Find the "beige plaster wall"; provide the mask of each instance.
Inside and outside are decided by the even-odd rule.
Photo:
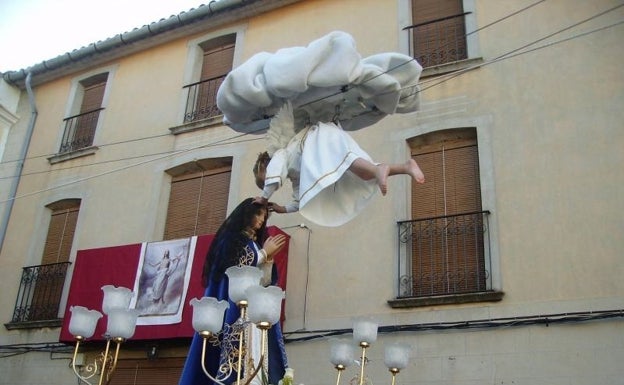
[[[405,139],[437,130],[460,127],[477,127],[484,209],[491,211],[493,287],[505,293],[502,302],[392,310],[385,301],[396,297],[397,221],[409,219],[409,182],[404,177],[391,178],[387,197],[377,196],[362,215],[340,228],[320,228],[297,214],[273,215],[270,221],[291,235],[285,331],[349,328],[354,315],[374,315],[385,326],[624,308],[622,240],[624,201],[622,164],[624,79],[622,73],[621,26],[580,37],[572,37],[622,19],[621,9],[541,42],[545,44],[567,38],[571,40],[498,62],[491,60],[619,3],[606,0],[592,2],[551,0],[478,33],[481,66],[449,80],[423,76],[422,109],[418,113],[392,116],[352,135],[378,162],[402,162],[410,155]],[[250,173],[257,153],[265,149],[261,138],[205,148],[206,144],[233,139],[238,135],[224,126],[172,136],[168,128],[179,126],[183,83],[189,72],[188,41],[203,35],[199,33],[92,70],[110,69],[109,92],[96,138],[100,151],[71,163],[82,167],[66,168],[63,163],[50,166],[46,157],[57,152],[73,77],[64,78],[36,88],[39,117],[24,174],[15,204],[13,217],[2,252],[0,317],[6,321],[12,315],[20,268],[39,263],[49,218],[41,207],[60,198],[77,197],[83,201],[73,250],[159,240],[164,227],[169,181],[165,169],[199,158],[233,156],[230,208],[246,197],[258,194]],[[466,384],[500,383],[555,384],[618,383],[624,376],[616,361],[624,357],[621,318],[606,322],[466,331],[382,335],[373,355],[375,372],[381,373],[381,345],[404,338],[416,347],[416,357],[400,381],[406,384]],[[239,63],[260,51],[273,52],[282,47],[305,45],[331,30],[351,32],[362,55],[400,50],[402,36],[396,19],[407,2],[390,0],[310,0],[225,27],[245,31]],[[309,385],[331,382],[334,374],[327,361],[327,340],[287,344],[287,350],[298,379]],[[533,2],[523,1],[474,0],[477,22],[481,27]],[[59,330],[38,332],[0,331],[1,344],[55,340]],[[274,196],[276,201],[288,201],[291,192],[285,187]],[[25,97],[15,115],[29,116]],[[168,152],[188,149],[174,156],[164,157]],[[375,373],[375,384],[387,378]],[[17,124],[21,130],[27,123],[23,118]],[[30,355],[19,363],[31,365]]]

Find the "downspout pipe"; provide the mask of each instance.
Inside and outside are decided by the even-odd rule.
[[[38,113],[36,106],[34,95],[31,85],[31,81],[32,77],[31,72],[28,72],[25,81],[25,86],[28,96],[31,113],[24,141],[22,147],[16,171],[18,172],[12,183],[10,193],[7,202],[7,207],[4,211],[0,228],[0,252],[2,251],[10,217],[16,196],[18,187],[23,170],[25,161],[32,137]]]

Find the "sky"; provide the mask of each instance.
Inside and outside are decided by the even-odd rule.
[[[0,0],[0,72],[15,71],[26,68],[98,41],[107,39],[121,33],[126,32],[197,7],[202,4],[206,4],[211,0],[29,0]]]

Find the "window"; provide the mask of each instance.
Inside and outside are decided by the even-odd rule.
[[[69,261],[70,253],[81,203],[80,199],[68,199],[53,203],[47,206],[51,211],[51,218],[42,259],[42,264],[65,262]]]
[[[188,89],[188,93],[184,123],[221,116],[221,112],[217,109],[216,98],[217,92],[225,77],[231,71],[233,62],[236,34],[230,34],[201,43],[202,57],[201,69],[198,81],[184,87]]]
[[[102,73],[80,81],[76,95],[77,97],[75,103],[78,113],[74,115],[64,119],[65,125],[64,132],[59,152],[64,153],[80,150],[92,146],[99,117],[101,111],[108,77],[108,73]]]
[[[211,158],[188,163],[166,171],[172,176],[171,189],[164,235],[163,240],[181,238],[196,235],[216,233],[219,227],[226,217],[232,162],[231,158]]]
[[[56,202],[46,206],[52,211],[42,258],[41,265],[23,268],[22,277],[12,323],[29,323],[41,321],[51,321],[58,320],[59,307],[76,227],[80,206],[80,199],[69,199]]]
[[[482,208],[478,149],[475,128],[442,130],[410,139],[413,158],[418,162],[427,179],[425,184],[412,184],[412,220],[400,223],[402,238],[407,257],[407,266],[400,290],[400,296],[419,297],[485,292],[490,287],[488,215]]]
[[[466,36],[466,24],[463,0],[411,0],[412,18],[412,25],[406,28],[409,34],[411,55],[425,68],[458,61],[468,58],[468,52]]]

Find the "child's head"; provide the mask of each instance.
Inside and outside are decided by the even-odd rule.
[[[259,189],[264,189],[264,184],[266,173],[266,168],[271,159],[268,153],[266,151],[259,154],[255,164],[253,168],[253,172],[255,177],[255,182]]]

